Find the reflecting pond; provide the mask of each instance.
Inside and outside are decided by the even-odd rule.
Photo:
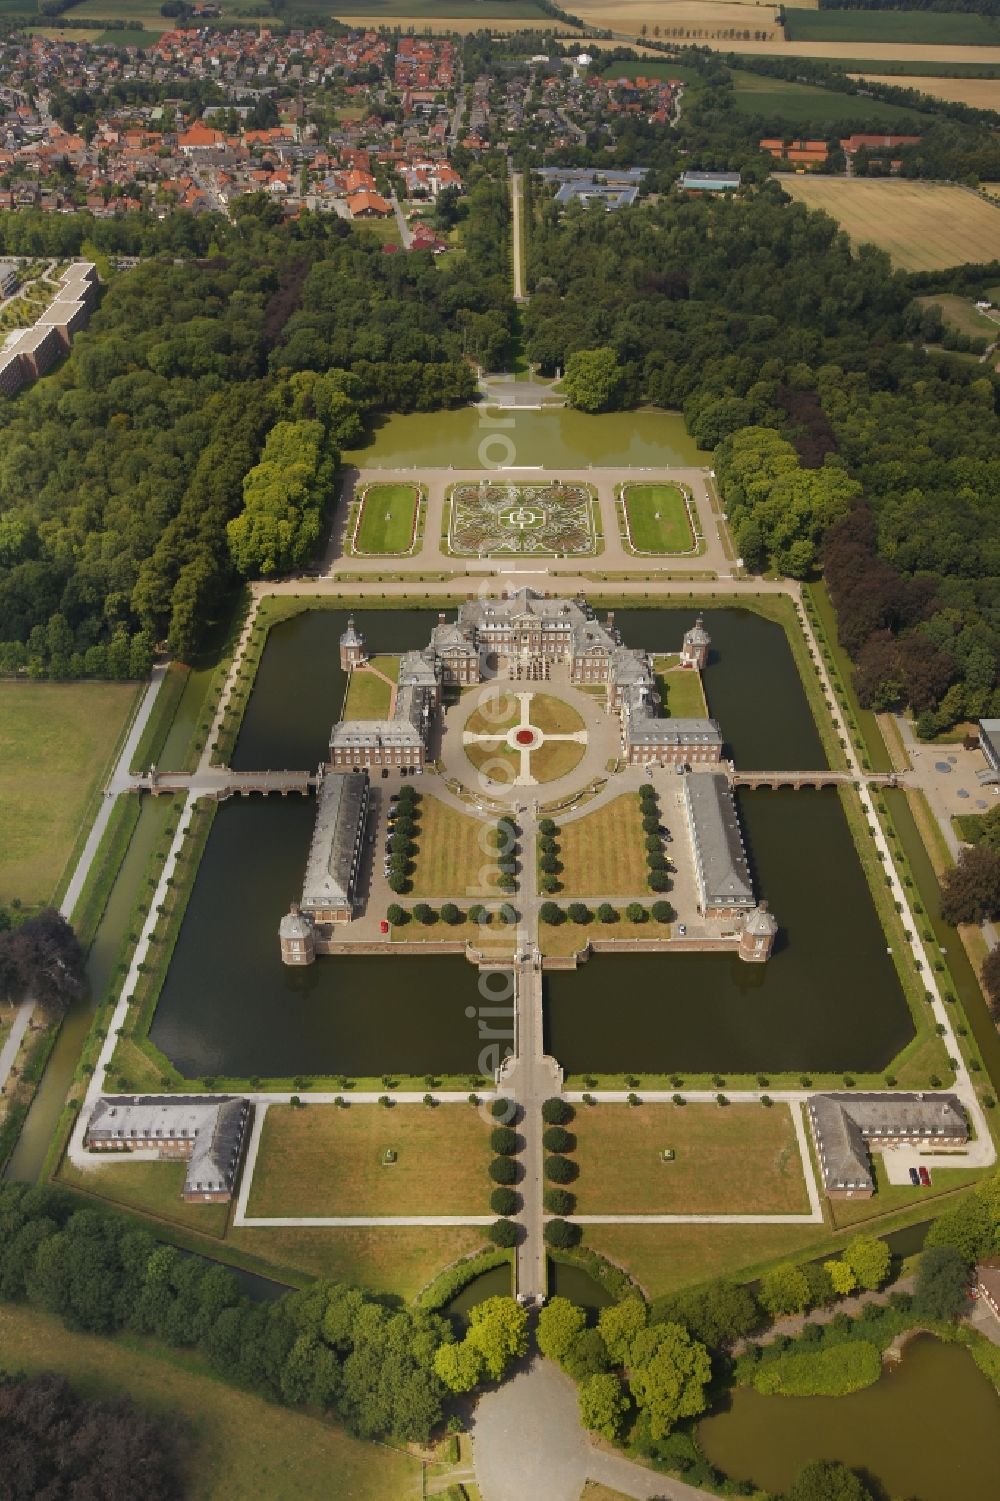
[[[694,953],[592,957],[575,972],[553,973],[545,977],[547,1047],[569,1072],[717,1072],[874,1070],[883,1067],[914,1033],[911,1017],[835,790],[738,793],[740,813],[757,889],[767,898],[781,925],[775,952],[766,966],[747,965],[731,954]]]
[[[705,623],[713,641],[704,681],[711,714],[719,720],[728,750],[742,769],[821,769],[827,762],[783,627],[745,609],[706,610]],[[346,610],[310,610],[275,625],[270,631],[234,753],[233,766],[240,770],[311,769],[326,755],[331,727],[341,714],[347,681],[339,666],[339,638],[346,625]],[[437,614],[432,610],[367,610],[355,612],[371,652],[396,652],[426,645]],[[697,610],[693,604],[669,609],[619,610],[614,619],[627,645],[675,653]]]
[[[441,467],[444,461],[457,468],[543,467],[547,468],[704,466],[711,462],[711,455],[699,449],[687,432],[681,413],[654,409],[591,415],[565,407],[546,411],[468,406],[445,412],[394,414],[376,424],[365,446],[344,453],[344,462],[363,467]]]
[[[902,1362],[889,1367],[877,1385],[840,1398],[762,1396],[747,1387],[734,1390],[730,1408],[701,1422],[697,1437],[709,1461],[729,1476],[775,1492],[784,1492],[804,1465],[812,1459],[835,1459],[874,1478],[882,1494],[914,1501],[995,1501],[1000,1463],[1000,1398],[963,1348],[920,1335],[907,1344]]]
[[[444,1306],[442,1313],[467,1321],[472,1309],[493,1296],[513,1296],[513,1269],[509,1264],[493,1268],[478,1275]]]
[[[188,1077],[219,1075],[290,1077],[298,1074],[479,1073],[478,971],[461,957],[325,957],[304,970],[281,964],[277,932],[280,917],[299,891],[315,818],[312,798],[242,799],[219,808],[195,882],[150,1033],[152,1041]]]

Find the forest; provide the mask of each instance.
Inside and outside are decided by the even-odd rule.
[[[127,274],[113,276],[90,326],[59,370],[12,401],[0,398],[0,671],[63,677],[145,675],[155,645],[166,639],[172,654],[188,659],[227,604],[235,578],[302,565],[317,546],[340,447],[361,437],[365,419],[376,410],[435,409],[468,400],[475,386],[467,354],[489,358],[508,340],[513,307],[504,275],[507,207],[503,187],[484,178],[462,205],[470,253],[445,274],[428,254],[385,257],[379,240],[338,220],[305,215],[293,226],[273,224],[267,206],[248,203],[233,224],[178,213],[161,225],[145,220],[96,222],[85,216],[5,216],[0,222],[0,245],[14,253],[136,253],[152,256]],[[266,481],[279,447],[286,459],[297,435],[303,493],[293,507]],[[298,434],[268,432],[291,417]],[[326,377],[322,390],[308,384],[319,371]]]
[[[928,735],[967,718],[1000,712],[996,665],[1000,659],[1000,519],[994,499],[1000,491],[1000,385],[986,367],[928,353],[907,339],[914,288],[881,251],[866,245],[855,255],[831,218],[801,210],[773,183],[754,195],[720,203],[671,199],[610,215],[538,203],[529,249],[530,303],[524,313],[527,353],[548,374],[582,351],[611,350],[616,369],[606,383],[613,404],[679,406],[701,448],[716,451],[726,498],[733,487],[734,525],[750,565],[804,577],[823,560],[847,648],[858,663],[862,700],[878,707],[909,705]],[[852,545],[850,564],[837,568],[836,548]]]

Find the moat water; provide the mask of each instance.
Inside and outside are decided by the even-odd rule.
[[[889,1367],[876,1385],[840,1398],[762,1396],[747,1387],[734,1390],[729,1408],[701,1422],[697,1436],[708,1459],[725,1474],[771,1492],[784,1493],[808,1460],[836,1459],[867,1476],[877,1496],[907,1497],[909,1501],[995,1501],[1000,1458],[1000,1398],[963,1348],[920,1335],[907,1344],[902,1361]]]
[[[748,1071],[869,1069],[882,1067],[912,1034],[912,1024],[835,792],[760,792],[741,796],[744,829],[759,886],[783,925],[778,950],[766,968],[752,968],[727,955],[603,957],[547,981],[548,1045],[569,1071]],[[327,957],[303,972],[280,964],[276,934],[279,918],[299,890],[314,819],[311,799],[240,801],[219,809],[152,1026],[152,1039],[187,1076],[476,1072],[479,1049],[476,972],[463,959]],[[715,609],[705,614],[714,649],[704,678],[711,711],[720,721],[736,765],[758,769],[824,766],[825,756],[782,628],[747,611]],[[336,647],[347,616],[341,610],[312,610],[277,625],[270,634],[233,759],[240,769],[311,767],[322,759],[331,725],[340,713],[346,684]],[[371,651],[406,649],[426,642],[434,611],[357,611]],[[695,607],[628,611],[615,615],[626,642],[659,651],[675,650]]]
[[[544,467],[549,470],[595,467],[675,467],[707,464],[710,458],[687,433],[682,413],[652,409],[591,415],[567,408],[519,411],[471,406],[443,412],[395,414],[379,421],[362,447],[344,453],[344,461],[362,468],[441,467],[444,460],[455,468]]]
[[[711,714],[720,721],[727,752],[743,770],[820,769],[828,763],[782,626],[742,609],[705,610],[705,625],[712,639],[711,657],[703,678]],[[347,612],[339,609],[309,610],[271,628],[234,752],[233,765],[238,770],[313,769],[326,755],[331,726],[341,714],[347,681],[339,666],[339,638],[346,625]],[[432,610],[359,609],[354,612],[371,653],[396,652],[426,645],[438,614]],[[667,609],[616,610],[614,619],[626,644],[659,653],[676,652],[698,609],[694,603]]]

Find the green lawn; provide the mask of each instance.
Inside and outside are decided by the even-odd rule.
[[[971,299],[954,294],[944,293],[915,298],[921,307],[939,306],[945,326],[973,338],[985,338],[992,342],[1000,337],[1000,324],[978,311]]]
[[[791,1112],[786,1106],[733,1105],[691,1104],[682,1109],[669,1104],[602,1104],[596,1108],[579,1110],[570,1128],[578,1139],[574,1158],[581,1172],[574,1188],[579,1213],[808,1213],[809,1205]],[[676,1153],[674,1161],[662,1161],[661,1152],[668,1147]]]
[[[365,491],[353,540],[353,548],[356,554],[371,555],[400,555],[409,553],[413,544],[420,496],[416,485],[370,484]]]
[[[343,716],[347,720],[366,720],[385,719],[389,717],[392,698],[392,685],[398,678],[399,662],[397,657],[374,657],[367,668],[356,669],[351,672]]]
[[[656,657],[654,663],[657,687],[663,701],[663,714],[675,718],[701,718],[707,716],[708,711],[700,672],[677,666],[663,670],[668,659]]]
[[[419,899],[451,896],[457,901],[481,901],[496,895],[496,859],[492,824],[459,812],[432,795],[424,794],[418,806],[418,823],[414,838],[417,849],[411,896]]]
[[[488,1214],[490,1182],[486,1171],[490,1158],[487,1126],[477,1110],[467,1105],[397,1104],[388,1110],[376,1104],[310,1105],[302,1109],[274,1104],[267,1111],[248,1207],[249,1217]],[[398,1160],[385,1166],[382,1155],[391,1148]]]
[[[49,902],[77,842],[95,790],[110,769],[110,761],[136,697],[136,684],[94,682],[67,684],[2,681],[0,689],[0,905],[18,897],[26,907]]]
[[[430,1227],[396,1227],[360,1226],[343,1228],[231,1229],[226,1238],[226,1249],[254,1257],[266,1264],[260,1270],[287,1268],[299,1276],[322,1277],[411,1300],[452,1262],[484,1248],[483,1228],[468,1226]]]
[[[229,1211],[229,1205],[212,1203],[192,1204],[185,1202],[180,1196],[187,1165],[178,1161],[98,1162],[91,1170],[74,1167],[67,1159],[61,1165],[58,1176],[60,1182],[98,1196],[126,1208],[137,1210],[219,1238],[224,1237]]]
[[[165,1417],[177,1429],[187,1501],[245,1501],[249,1496],[268,1501],[325,1501],[334,1495],[356,1501],[393,1501],[420,1496],[420,1462],[400,1450],[354,1440],[330,1422],[276,1405],[224,1385],[195,1354],[175,1352],[146,1340],[136,1349],[125,1342],[70,1332],[60,1321],[30,1308],[0,1304],[0,1343],[5,1371],[58,1371],[89,1396],[129,1395],[140,1407]]]
[[[635,794],[624,794],[594,811],[560,825],[556,838],[562,865],[560,897],[639,897],[649,893],[640,801]],[[605,936],[600,924],[592,931],[599,936]]]
[[[640,554],[677,555],[693,552],[696,545],[684,496],[679,486],[671,484],[627,485],[623,490],[623,500],[632,547]]]

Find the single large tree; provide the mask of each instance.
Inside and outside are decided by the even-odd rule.
[[[963,849],[955,866],[947,872],[942,885],[941,911],[945,920],[951,923],[980,923],[1000,916],[1000,852],[984,844]]]
[[[693,1339],[681,1325],[668,1323],[655,1325],[640,1332],[633,1341],[629,1357],[629,1384],[635,1404],[648,1416],[650,1436],[654,1439],[664,1438],[679,1419],[697,1416],[708,1405],[704,1390],[711,1378],[711,1359],[705,1347]]]
[[[605,347],[589,350],[582,350],[570,355],[567,361],[563,385],[570,402],[575,407],[588,412],[605,411],[617,405],[622,388],[623,374],[613,349]]]
[[[542,1310],[539,1316],[536,1335],[539,1351],[546,1357],[561,1363],[565,1358],[573,1344],[586,1325],[586,1316],[584,1310],[563,1297],[556,1296]]]

